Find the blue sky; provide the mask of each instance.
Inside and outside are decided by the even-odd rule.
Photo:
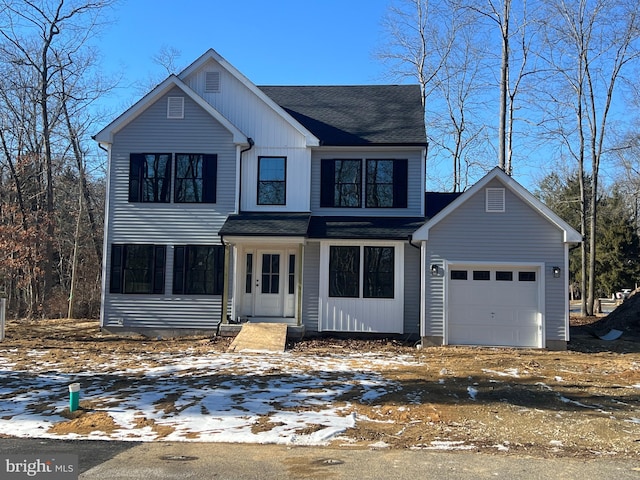
[[[385,67],[374,55],[375,49],[381,45],[381,21],[388,7],[388,0],[241,0],[232,1],[211,0],[123,0],[112,13],[115,23],[107,27],[101,38],[100,47],[104,59],[103,66],[107,72],[124,72],[124,84],[144,81],[155,75],[162,78],[166,75],[151,59],[164,45],[181,51],[179,66],[185,67],[211,47],[258,85],[365,84],[389,82],[389,78],[385,78]]]

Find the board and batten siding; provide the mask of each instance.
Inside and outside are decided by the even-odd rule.
[[[505,187],[505,212],[489,213],[485,211],[485,188],[481,190],[431,228],[426,246],[425,270],[427,274],[425,317],[423,336],[444,336],[445,289],[446,276],[431,277],[428,272],[432,263],[444,267],[445,262],[479,262],[509,264],[528,263],[543,263],[545,280],[545,335],[547,340],[567,340],[565,290],[557,285],[567,285],[566,272],[564,265],[565,246],[563,242],[563,232],[517,196],[509,189]],[[561,278],[552,278],[552,266],[562,266]],[[503,184],[496,180],[488,183],[487,188],[504,188]]]
[[[309,194],[310,178],[310,149],[304,148],[267,148],[256,145],[253,149],[244,153],[242,157],[242,180],[241,209],[245,211],[288,212],[308,212],[310,208]],[[286,157],[286,185],[286,205],[258,205],[257,200],[258,170],[258,160],[260,156],[271,157]]]
[[[307,146],[306,137],[279,113],[261,99],[244,84],[214,60],[210,59],[206,64],[182,80],[196,92],[234,125],[253,139],[258,147],[272,147],[303,148]],[[220,89],[216,92],[205,92],[205,79],[208,72],[220,72]]]
[[[103,289],[102,326],[117,326],[121,321],[127,326],[155,328],[215,328],[221,317],[221,296],[175,296],[171,294],[173,255],[173,245],[186,244],[222,244],[217,234],[228,214],[234,212],[236,200],[236,160],[237,150],[228,131],[179,89],[174,89],[151,106],[115,135],[110,154],[107,221],[108,225],[105,241],[104,285],[109,285],[112,244],[152,244],[167,245],[165,272],[165,295],[110,294],[107,287]],[[217,192],[215,204],[136,203],[128,203],[129,168],[130,153],[204,153],[217,155]],[[183,119],[167,119],[167,99],[170,95],[185,97]]]
[[[314,150],[311,157],[311,210],[313,215],[332,216],[390,216],[394,217],[411,216],[417,217],[424,215],[423,205],[424,199],[425,176],[422,158],[423,153],[421,149],[406,150],[402,149],[391,149],[387,147],[375,149],[365,148],[340,150],[336,149],[328,150],[324,149]],[[408,187],[407,208],[332,208],[320,207],[321,183],[321,162],[324,159],[408,159]]]

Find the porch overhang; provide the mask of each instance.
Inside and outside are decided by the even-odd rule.
[[[249,212],[229,216],[218,233],[225,243],[241,243],[258,242],[300,244],[305,242],[309,225],[310,213],[273,213]]]
[[[405,241],[426,222],[423,217],[367,217],[363,216],[355,217],[333,217],[313,216],[310,221],[308,237],[315,239],[360,239],[401,240]]]

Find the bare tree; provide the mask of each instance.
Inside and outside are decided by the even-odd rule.
[[[60,280],[53,277],[62,259],[56,250],[56,226],[61,220],[57,217],[56,188],[56,177],[63,172],[69,151],[78,152],[79,139],[74,137],[69,127],[71,120],[70,106],[72,100],[77,107],[89,92],[81,92],[78,87],[92,65],[84,63],[87,56],[81,53],[90,49],[88,41],[98,31],[106,9],[115,0],[0,0],[0,68],[12,75],[0,81],[0,102],[12,127],[2,125],[3,160],[11,172],[16,197],[18,201],[23,235],[37,227],[38,234],[31,252],[39,253],[28,257],[37,264],[30,270],[34,280],[30,312],[36,308],[42,310],[52,299],[52,289],[60,287]],[[14,248],[11,254],[14,258],[19,252]]]
[[[566,149],[577,162],[581,188],[582,219],[581,231],[589,240],[582,245],[583,276],[583,299],[582,308],[583,314],[593,315],[595,298],[596,242],[600,167],[604,158],[608,155],[609,122],[613,106],[625,74],[639,58],[640,20],[639,13],[640,3],[636,0],[546,0],[545,31],[545,46],[541,53],[551,73],[545,84],[544,94],[547,98],[547,110],[555,126],[551,131],[565,144]],[[586,188],[585,179],[588,175],[591,181],[591,188]],[[568,116],[572,111],[573,120]]]

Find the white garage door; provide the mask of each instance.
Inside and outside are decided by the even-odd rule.
[[[541,347],[541,320],[539,296],[539,269],[530,267],[496,267],[452,265],[448,270],[448,302],[447,335],[448,343],[454,345],[469,345]]]

